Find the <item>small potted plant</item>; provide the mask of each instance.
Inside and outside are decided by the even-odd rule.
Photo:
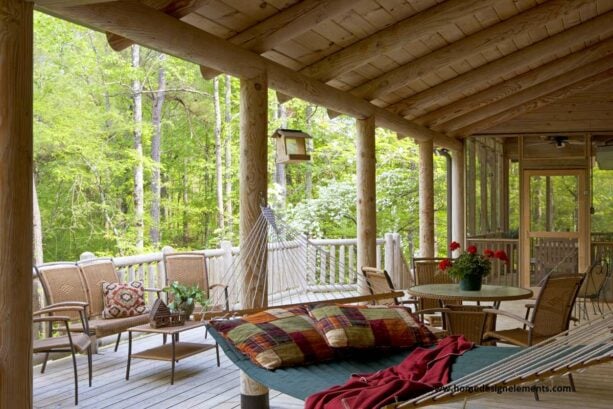
[[[497,259],[504,262],[508,262],[508,256],[503,250],[494,251],[486,248],[482,254],[477,254],[477,250],[476,246],[469,246],[466,251],[461,253],[455,260],[445,259],[439,263],[439,269],[448,273],[450,277],[459,280],[460,289],[464,291],[480,291],[482,283],[482,278],[491,273],[491,259]],[[459,243],[453,241],[450,245],[451,251],[459,250],[461,247]]]
[[[176,281],[163,289],[165,292],[169,293],[169,299],[172,301],[167,305],[171,310],[182,314],[187,321],[195,309],[196,304],[200,304],[203,308],[209,303],[203,290],[197,286],[185,286]]]

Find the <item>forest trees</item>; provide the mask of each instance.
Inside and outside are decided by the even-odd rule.
[[[99,255],[126,255],[160,248],[165,245],[187,249],[216,247],[222,239],[236,240],[238,203],[238,100],[236,80],[224,75],[210,81],[203,80],[197,66],[138,46],[116,53],[109,48],[103,35],[37,12],[35,39],[35,147],[36,181],[41,217],[45,261],[76,260],[82,251],[91,251]],[[271,189],[270,203],[281,203],[285,214],[294,226],[314,236],[355,237],[355,120],[342,116],[330,121],[324,109],[294,99],[280,106],[271,90],[269,113],[269,131],[282,127],[306,130],[313,138],[310,142],[312,162],[276,168],[272,140],[269,146],[269,172],[272,186],[275,173],[283,190]],[[412,140],[398,140],[394,133],[377,130],[378,233],[398,231],[405,238],[417,235],[417,151]],[[435,176],[438,236],[444,249],[445,209],[444,161],[437,159]]]

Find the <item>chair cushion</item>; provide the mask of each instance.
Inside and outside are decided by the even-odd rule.
[[[68,336],[60,336],[58,337],[52,337],[36,340],[33,343],[33,353],[45,352],[53,350],[71,348],[70,340]],[[83,352],[88,348],[91,342],[89,336],[82,333],[74,333],[76,334],[71,334],[72,344],[77,352]]]
[[[126,317],[142,315],[147,312],[147,308],[145,304],[144,295],[144,287],[142,282],[137,281],[126,283],[116,283],[102,282],[102,288],[104,299],[105,307],[102,314],[105,319]]]
[[[210,325],[240,351],[247,356],[256,364],[268,369],[320,362],[333,358],[333,352],[316,328],[306,309],[302,307],[292,308],[274,308],[251,315],[236,319],[211,321]]]
[[[310,314],[314,318],[317,328],[325,337],[329,345],[334,348],[364,348],[383,347],[408,348],[417,345],[429,345],[435,342],[436,338],[406,307],[398,306],[366,306],[344,305],[320,305],[311,309]]]

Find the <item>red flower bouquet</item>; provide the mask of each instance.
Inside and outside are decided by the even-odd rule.
[[[482,254],[478,254],[476,246],[469,246],[456,260],[444,259],[439,264],[439,269],[448,273],[450,277],[460,280],[461,289],[480,289],[481,279],[491,273],[491,263],[492,259],[497,259],[504,262],[508,262],[508,256],[503,250],[494,251],[486,248]],[[454,241],[450,245],[450,249],[453,251],[461,249],[460,244]],[[470,280],[473,285],[466,284]]]

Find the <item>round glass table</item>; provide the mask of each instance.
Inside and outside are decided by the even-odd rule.
[[[461,291],[458,284],[428,284],[411,287],[406,291],[413,296],[433,299],[446,300],[488,302],[493,302],[495,308],[498,308],[501,301],[525,299],[532,297],[533,293],[530,289],[526,289],[517,287],[492,285],[483,285],[480,291]]]

